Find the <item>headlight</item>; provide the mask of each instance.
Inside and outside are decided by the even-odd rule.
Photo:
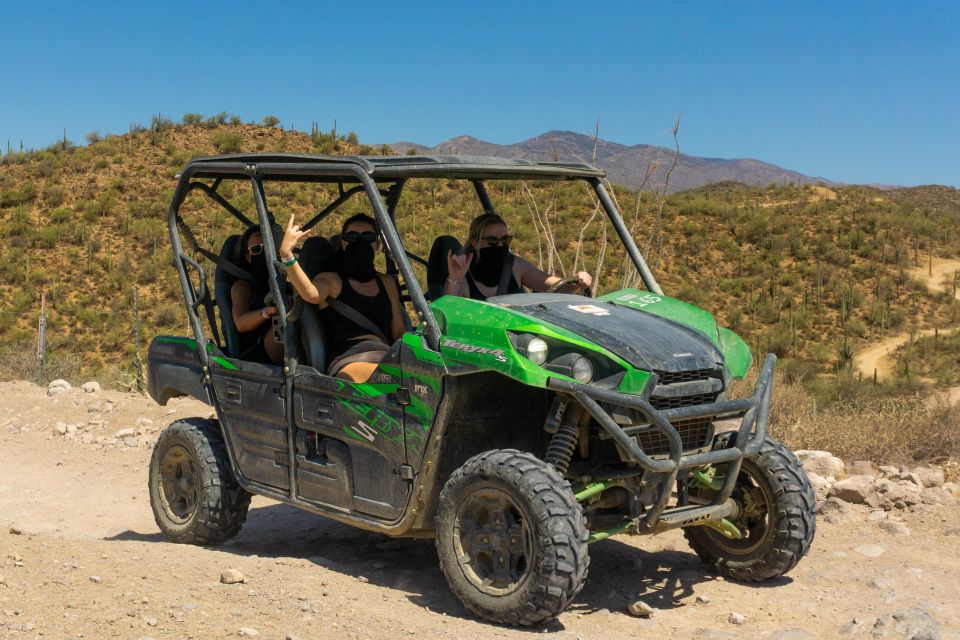
[[[542,338],[534,337],[527,343],[526,350],[526,356],[533,362],[538,365],[543,365],[546,361],[548,353],[548,345]]]
[[[568,353],[553,360],[545,365],[545,369],[571,377],[582,384],[586,384],[592,381],[594,374],[594,365],[590,358],[580,354],[574,353]]]

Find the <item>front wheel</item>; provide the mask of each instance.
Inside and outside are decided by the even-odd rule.
[[[690,545],[704,563],[713,567],[721,574],[737,580],[760,581],[780,576],[792,569],[809,550],[815,534],[815,494],[800,462],[787,447],[768,437],[755,458],[743,460],[732,496],[738,507],[738,515],[731,520],[744,537],[732,540],[708,526],[685,527],[684,534]],[[734,433],[719,434],[714,443],[714,450],[733,446]],[[690,495],[709,500],[713,492],[708,489],[699,489]],[[723,475],[724,467],[720,466],[717,476]]]
[[[167,538],[175,542],[203,545],[218,544],[236,535],[245,521],[251,497],[238,483],[231,472],[219,428],[212,421],[193,418],[173,422],[162,432],[155,445],[151,458],[149,473],[149,495],[156,523]]]
[[[575,500],[569,485],[552,466],[527,453],[511,450],[493,450],[475,456],[453,473],[440,495],[436,523],[438,553],[441,567],[451,588],[467,608],[482,618],[497,623],[528,626],[541,623],[561,613],[584,585],[589,561],[587,546],[588,533],[579,503]]]

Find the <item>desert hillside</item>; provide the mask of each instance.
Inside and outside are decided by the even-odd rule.
[[[755,352],[774,351],[783,359],[781,371],[792,379],[803,381],[822,397],[843,396],[842,378],[872,378],[872,370],[855,367],[856,355],[886,339],[950,329],[960,318],[951,268],[960,253],[960,191],[937,186],[881,191],[869,187],[783,186],[751,187],[735,182],[724,182],[671,195],[614,186],[619,207],[667,293],[704,307],[742,335]],[[134,289],[138,295],[143,350],[153,334],[185,332],[185,319],[166,236],[166,211],[177,173],[192,157],[224,152],[390,153],[360,144],[355,135],[315,130],[310,135],[273,126],[243,124],[223,114],[209,118],[188,114],[179,124],[157,116],[149,128],[133,127],[124,135],[89,134],[86,146],[60,141],[43,150],[3,154],[0,175],[0,373],[7,378],[36,378],[35,348],[41,294],[47,297],[48,378],[96,376],[110,384],[128,380],[135,360]],[[553,272],[592,271],[605,291],[633,282],[590,194],[580,185],[507,183],[490,187],[494,202],[512,225],[516,251]],[[397,222],[409,250],[425,256],[434,237],[444,232],[462,236],[477,207],[473,193],[461,185],[433,180],[407,186]],[[293,212],[305,219],[335,197],[332,189],[268,184],[268,204],[282,222]],[[185,207],[199,242],[215,251],[237,225],[211,202]],[[913,390],[945,378],[928,375],[920,363],[915,367],[879,369],[877,382],[897,390]],[[224,186],[223,193],[242,210],[253,211],[245,186]],[[365,208],[359,198],[344,209],[350,213]]]

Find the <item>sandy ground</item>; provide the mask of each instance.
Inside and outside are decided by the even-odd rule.
[[[445,586],[431,541],[394,539],[360,531],[257,497],[240,536],[216,549],[166,543],[154,523],[148,502],[147,473],[151,442],[163,425],[180,416],[209,414],[207,406],[182,400],[160,408],[147,398],[113,392],[84,393],[77,389],[52,397],[30,383],[4,383],[0,389],[0,638],[230,638],[246,633],[264,638],[521,638],[537,636],[575,640],[628,637],[801,639],[839,637],[844,624],[861,621],[846,638],[869,638],[875,618],[919,606],[938,621],[943,638],[960,639],[959,556],[946,550],[960,546],[960,507],[902,514],[910,535],[890,534],[869,517],[865,507],[852,507],[832,523],[821,517],[811,553],[787,577],[757,585],[730,583],[705,570],[677,531],[650,538],[621,536],[592,546],[589,582],[571,607],[555,621],[532,631],[488,625],[472,618]],[[659,609],[650,620],[626,614],[626,605],[638,598]],[[143,423],[152,420],[129,445],[109,440],[116,431]],[[220,585],[220,573],[235,567],[248,578],[243,584]],[[75,434],[55,435],[58,420],[67,424]],[[743,626],[727,621],[733,611],[746,616]],[[900,638],[888,627],[887,638]]]

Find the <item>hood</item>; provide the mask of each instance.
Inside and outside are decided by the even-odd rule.
[[[713,369],[725,362],[720,349],[716,324],[707,312],[682,302],[637,290],[623,290],[595,299],[565,294],[516,294],[489,298],[488,302],[517,311],[533,318],[564,328],[612,352],[637,369],[649,371],[674,372]]]

